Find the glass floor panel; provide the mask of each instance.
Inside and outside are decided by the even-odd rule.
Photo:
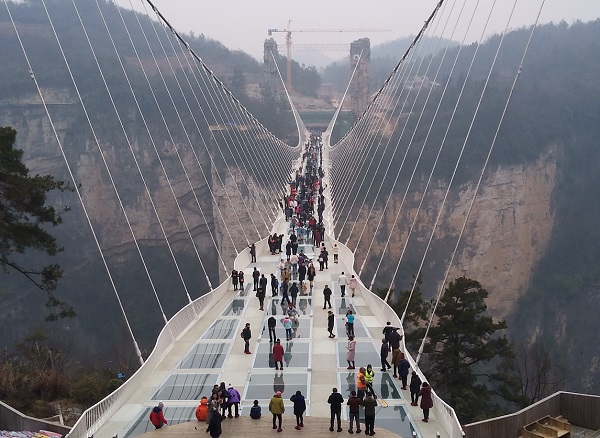
[[[288,371],[282,372],[281,371],[273,373],[263,374],[251,373],[243,399],[248,400],[270,400],[274,393],[278,391],[282,392],[284,400],[288,400],[299,389],[308,400],[308,393],[309,377],[308,373],[292,373]],[[268,402],[266,413],[269,414],[268,409]],[[263,415],[265,414],[263,405]]]
[[[355,338],[369,337],[368,332],[364,325],[358,316],[356,316],[354,324],[354,334]],[[335,334],[340,338],[347,338],[345,322],[343,320],[344,316],[336,316]],[[379,354],[378,352],[376,357],[378,365],[380,366]]]
[[[412,434],[415,429],[403,406],[389,406],[385,408],[379,405],[376,407],[375,428],[375,432],[379,428],[386,429],[402,437],[412,437]],[[360,411],[359,416],[362,430],[364,430],[364,408],[360,406]],[[345,418],[349,418],[348,408],[344,405],[345,409]]]
[[[238,319],[217,319],[205,333],[201,337],[201,339],[233,339],[234,335],[237,331]]]
[[[232,301],[224,311],[221,316],[239,316],[243,313],[245,305],[246,305],[246,300],[238,298],[232,300]]]
[[[170,426],[171,425],[193,421],[196,421],[195,412],[196,407],[170,407],[165,405],[163,412]],[[134,437],[141,435],[147,432],[153,431],[155,430],[154,426],[149,422],[149,416],[152,408],[145,408],[137,419],[132,422],[132,424],[123,436],[123,438]]]
[[[286,301],[283,307],[280,304],[280,297],[276,297],[269,299],[266,305],[266,310],[268,315],[283,315],[288,307]],[[299,296],[297,299],[297,304],[296,308],[301,315],[306,314],[312,314],[312,297],[306,296]]]
[[[302,317],[298,319],[298,323],[292,323],[292,338],[297,339],[307,339],[311,337],[311,326],[312,318],[307,318]],[[275,331],[277,338],[281,339],[282,343],[286,340],[286,332],[283,326],[283,319],[281,316],[277,318],[277,324],[275,328]],[[269,339],[269,333],[267,325],[267,321],[264,321],[261,331],[263,339]]]
[[[243,290],[239,290],[239,296],[244,297],[249,296],[249,294],[252,289],[252,278],[250,275],[250,282],[246,281],[244,282],[244,286]],[[246,278],[248,276],[245,276],[245,280]]]
[[[379,372],[376,369],[373,381],[373,388],[378,397],[384,398],[387,402],[394,400],[402,400],[403,398],[396,383],[398,380],[395,381],[393,377],[386,372],[385,373]],[[349,370],[346,372],[339,373],[340,387],[340,393],[346,398],[350,397],[351,391],[357,391],[356,378],[358,370]]]
[[[361,366],[365,366],[370,363],[372,364],[374,369],[377,369],[380,365],[380,353],[370,341],[357,341],[355,351],[355,362],[357,370]],[[347,367],[347,363],[346,359],[347,353],[347,341],[337,341],[338,355],[338,366],[343,368]]]
[[[348,309],[352,310],[355,315],[359,316],[356,311],[355,305],[353,304],[352,299],[347,296],[343,297],[332,297],[332,303],[333,309],[336,314],[345,315]],[[348,292],[348,287],[347,290]]]
[[[416,430],[410,420],[410,418],[407,414],[403,406],[390,406],[386,408],[380,408],[376,411],[375,430],[376,431],[378,427],[389,430],[403,437],[406,436],[413,436],[412,433]]]
[[[309,366],[310,354],[310,344],[306,342],[281,341],[284,348],[284,367],[301,367],[306,368]],[[275,368],[275,364],[273,360],[272,350],[273,344],[269,342],[262,342],[258,344],[258,350],[255,359],[254,368]]]
[[[222,367],[230,349],[230,344],[224,343],[203,343],[194,345],[178,366],[179,369],[215,368],[220,368]]]
[[[204,395],[210,395],[214,385],[218,383],[219,374],[171,374],[161,386],[152,398],[154,400],[199,400]]]

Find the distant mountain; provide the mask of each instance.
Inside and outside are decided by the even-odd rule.
[[[371,91],[376,91],[386,79],[410,46],[414,39],[414,36],[409,36],[378,45],[371,48]],[[343,91],[346,87],[350,78],[350,74],[349,59],[342,59],[327,66],[320,71],[322,78],[322,83],[334,84],[338,91]],[[420,45],[419,57],[429,56],[435,54],[448,47],[453,48],[459,46],[459,43],[448,39],[424,37]]]
[[[411,35],[407,37],[401,38],[391,41],[372,47],[371,54],[371,59],[391,57],[389,58],[399,59],[407,50],[415,37]],[[427,56],[435,53],[448,47],[455,47],[459,46],[459,42],[438,37],[434,38],[424,37],[421,44],[422,50],[420,54],[422,56]]]

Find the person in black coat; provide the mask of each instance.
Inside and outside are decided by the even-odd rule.
[[[381,372],[386,371],[390,369],[391,367],[387,359],[387,357],[389,353],[389,349],[388,344],[385,338],[381,340],[383,341],[382,342],[380,354],[381,362]]]
[[[253,281],[253,291],[257,291],[258,287],[259,287],[260,271],[259,272],[255,266],[252,273]]]
[[[251,334],[250,323],[246,323],[245,327],[242,332],[241,335],[245,342],[244,353],[247,354],[251,354],[250,350],[249,349],[249,342],[251,338]]]
[[[290,399],[294,404],[293,410],[296,417],[297,424],[295,428],[297,430],[301,430],[302,427],[304,427],[303,420],[303,415],[306,410],[306,405],[305,398],[299,389],[294,395],[292,395]]]
[[[208,433],[210,433],[211,438],[218,438],[222,435],[222,430],[221,426],[222,418],[218,413],[218,411],[213,411],[206,431]]]
[[[324,305],[323,309],[326,309],[327,304],[328,305],[330,310],[332,308],[331,301],[332,290],[327,286],[329,285],[325,285],[323,292],[324,300]]]
[[[341,414],[342,404],[344,401],[343,396],[338,392],[337,388],[332,388],[332,394],[328,397],[328,402],[330,405],[331,414],[330,419],[330,431],[334,431],[334,419],[337,419],[337,432],[341,432],[343,430],[341,426]]]
[[[411,377],[410,385],[409,385],[411,396],[411,405],[413,406],[417,406],[418,404],[419,392],[420,391],[422,382],[420,378],[417,374],[416,371],[413,371]]]

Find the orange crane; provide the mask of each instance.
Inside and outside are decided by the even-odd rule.
[[[270,37],[274,33],[286,33],[287,64],[287,87],[291,92],[292,86],[291,62],[292,36],[292,32],[335,32],[339,33],[344,32],[385,32],[392,31],[389,29],[297,29],[291,30],[291,20],[288,20],[288,25],[287,29],[268,28],[268,34]]]

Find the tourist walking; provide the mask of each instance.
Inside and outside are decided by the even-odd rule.
[[[310,288],[310,292],[314,291],[313,290],[314,285],[314,281],[316,274],[316,270],[313,264],[311,262],[307,270],[307,279],[309,280]]]
[[[334,328],[335,316],[331,310],[329,310],[328,313],[328,326],[329,338],[335,338],[335,334],[333,332]]]
[[[348,282],[348,285],[351,292],[351,296],[353,297],[355,296],[355,292],[358,285],[357,279],[356,279],[354,275],[352,275]]]
[[[255,266],[253,269],[252,275],[253,279],[253,291],[257,291],[258,287],[259,287],[260,271],[259,272]]]
[[[328,397],[328,402],[330,405],[330,412],[331,410],[330,419],[330,431],[334,431],[334,420],[337,420],[337,432],[341,432],[343,430],[341,426],[341,410],[342,404],[344,400],[342,395],[338,392],[337,388],[332,388],[332,394]]]
[[[283,320],[283,324],[286,334],[286,341],[290,341],[292,338],[292,320],[286,315]]]
[[[361,433],[360,420],[360,406],[362,405],[362,401],[357,395],[356,391],[352,389],[351,393],[351,397],[348,399],[347,404],[349,407],[349,428],[348,433],[353,434],[354,432],[353,427],[353,423],[356,422],[356,434]]]
[[[271,273],[270,276],[270,283],[272,292],[272,296],[276,296],[278,295],[278,291],[279,283],[277,279],[273,273]]]
[[[250,323],[246,323],[245,328],[242,330],[241,335],[245,342],[244,353],[247,354],[251,354],[250,350],[249,349],[249,342],[251,338],[251,334]]]
[[[346,359],[348,363],[348,365],[347,369],[352,370],[350,369],[355,369],[355,362],[354,364],[355,356],[356,342],[353,336],[350,336],[348,342],[347,347],[346,347],[348,351],[347,353],[347,357]]]
[[[165,418],[163,412],[164,403],[161,401],[153,408],[150,414],[150,421],[155,428],[155,429],[159,429],[168,424]]]
[[[375,374],[371,364],[368,364],[366,368],[364,373],[367,386],[367,391],[372,393],[375,394],[375,392],[373,386],[374,374]]]
[[[235,418],[239,418],[239,406],[241,399],[240,392],[230,384],[227,390],[228,396],[227,406],[228,410],[228,418],[232,418],[232,406],[234,406]]]
[[[410,367],[410,364],[403,353],[402,353],[397,356],[400,357],[398,367],[398,375],[402,382],[402,390],[406,390],[407,388],[407,380]]]
[[[251,263],[256,263],[256,248],[254,243],[253,243],[250,245],[247,246],[250,248]]]
[[[258,289],[256,293],[256,297],[258,298],[259,302],[259,310],[263,311],[264,309],[265,292],[265,288],[261,285]],[[263,274],[261,281],[261,283],[264,278],[264,280],[266,284],[266,279]]]
[[[280,339],[277,339],[274,345],[272,350],[273,360],[274,361],[276,370],[284,369],[283,368],[284,349],[281,344]]]
[[[267,323],[269,334],[270,339],[270,343],[274,342],[277,339],[276,334],[275,328],[277,324],[276,318],[274,316],[270,316],[272,317],[269,317]]]
[[[296,430],[301,430],[302,427],[304,427],[303,420],[303,416],[306,409],[306,405],[305,398],[299,389],[294,395],[292,395],[290,399],[293,403],[293,411],[296,418],[297,425],[295,427]]]
[[[429,416],[429,411],[433,406],[433,402],[431,393],[432,389],[427,382],[423,382],[421,389],[418,394],[421,399],[420,406],[423,412],[423,422],[428,422]]]
[[[409,386],[411,397],[411,405],[413,406],[417,406],[418,404],[419,392],[420,391],[422,382],[416,371],[413,371],[411,377],[410,385]]]
[[[383,338],[382,341],[380,353],[381,363],[381,370],[382,372],[390,369],[391,367],[387,359],[387,357],[389,353],[389,349],[388,344],[385,338]]]
[[[324,308],[325,310],[328,304],[330,310],[332,307],[331,302],[331,298],[332,292],[328,285],[325,285],[323,292],[324,300],[323,310]]]
[[[282,431],[282,415],[285,411],[284,403],[280,391],[277,391],[270,401],[269,406],[269,410],[272,414],[273,420],[273,429],[277,429],[277,433]]]
[[[347,313],[346,320],[347,328],[347,332],[348,336],[354,336],[354,328],[355,316],[352,311],[352,310],[349,309]]]
[[[244,290],[244,272],[240,270],[239,272],[238,270],[238,278],[239,286],[239,290],[243,292]]]
[[[367,391],[367,381],[365,375],[366,370],[365,367],[360,367],[356,377],[357,392],[357,396],[362,400],[363,400]]]
[[[341,297],[345,297],[345,290],[347,282],[347,278],[343,271],[341,274],[338,278],[338,280],[340,287],[341,293]]]
[[[210,418],[208,426],[206,432],[210,434],[211,438],[219,438],[222,433],[221,418],[218,414],[218,411],[213,411]]]
[[[373,396],[372,392],[368,392],[365,399],[363,400],[363,404],[365,412],[365,435],[373,436],[375,433],[374,429],[376,410],[377,402]]]
[[[233,287],[233,290],[236,291],[238,290],[238,274],[236,270],[234,269],[231,274],[231,279]]]

